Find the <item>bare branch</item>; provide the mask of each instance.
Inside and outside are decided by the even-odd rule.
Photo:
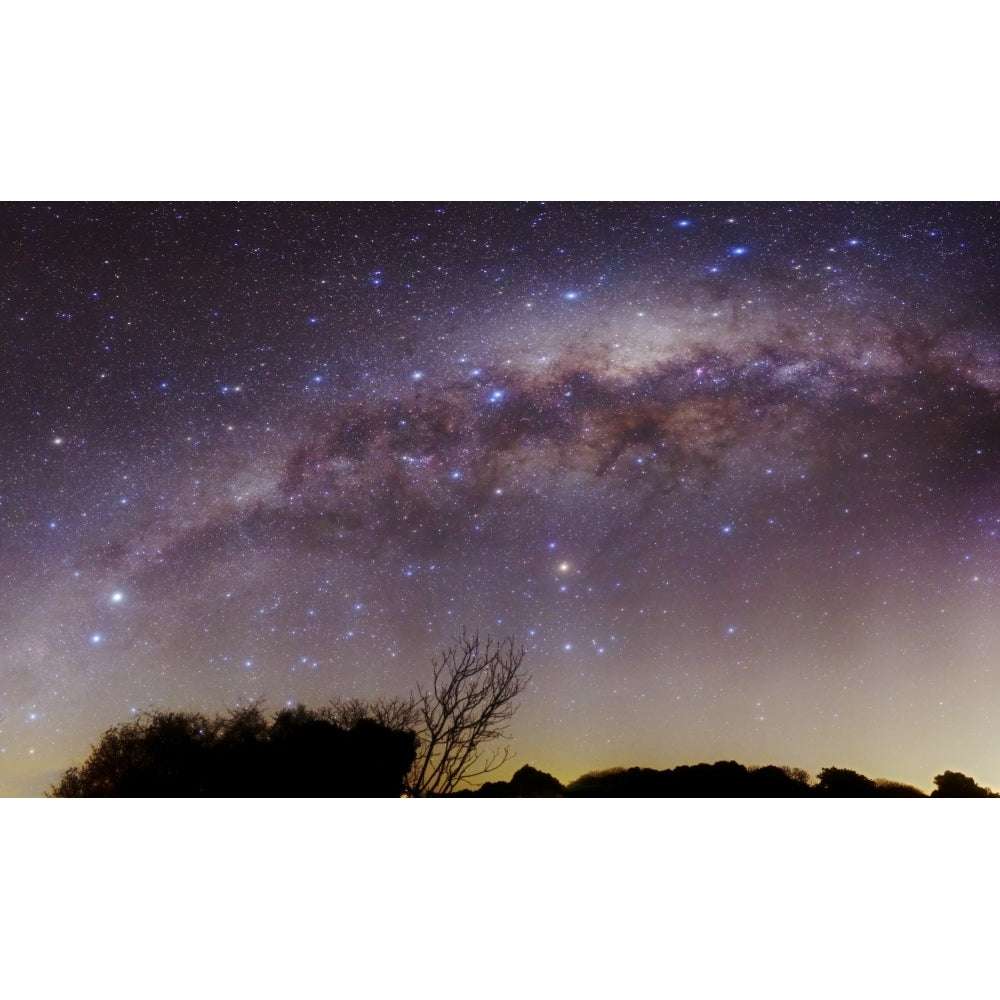
[[[507,736],[508,723],[517,710],[517,699],[531,678],[521,672],[525,652],[511,637],[501,640],[464,631],[433,663],[432,683],[428,690],[418,686],[412,702],[417,717],[420,746],[417,760],[409,779],[410,793],[417,795],[445,794],[500,767],[509,757],[509,747],[485,752],[485,745]]]

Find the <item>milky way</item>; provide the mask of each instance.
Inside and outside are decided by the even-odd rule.
[[[518,638],[533,678],[513,726],[515,766],[527,761],[564,779],[613,764],[665,767],[705,760],[849,767],[927,787],[947,767],[1000,786],[1000,673],[994,667],[1000,634],[1000,350],[996,205],[761,204],[16,205],[2,209],[4,408],[0,638],[0,790],[37,795],[111,724],[152,705],[220,711],[241,700],[321,705],[334,696],[401,694],[428,677],[432,655],[464,627]]]

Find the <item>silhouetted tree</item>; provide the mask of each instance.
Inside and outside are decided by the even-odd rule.
[[[817,784],[814,788],[814,794],[825,797],[875,797],[879,793],[876,784],[873,780],[850,769],[831,767],[821,770],[817,776]]]
[[[470,782],[500,767],[510,756],[509,746],[487,751],[488,744],[506,737],[509,721],[517,711],[517,699],[531,678],[521,672],[524,650],[516,646],[512,637],[497,641],[488,635],[481,641],[478,632],[470,635],[463,631],[462,636],[433,662],[433,678],[429,689],[417,688],[416,705],[420,746],[417,761],[409,780],[410,791],[416,795],[447,794],[464,782]]]
[[[999,797],[990,789],[979,785],[970,777],[960,772],[946,771],[934,777],[936,789],[931,792],[931,797]]]
[[[509,783],[511,789],[520,797],[557,797],[562,795],[565,789],[563,785],[552,775],[528,765],[524,765],[513,775]]]
[[[719,761],[712,764],[683,765],[660,771],[644,768],[616,768],[585,774],[565,787],[567,797],[708,797],[729,798],[734,797],[775,798],[816,796],[827,797],[924,797],[924,793],[912,786],[884,779],[873,780],[851,770],[830,767],[820,772],[817,784],[810,784],[809,773],[800,768],[770,765],[747,767],[734,761]]]
[[[200,714],[165,711],[145,713],[132,721],[114,726],[105,732],[83,765],[69,769],[52,791],[53,796],[127,797],[194,796],[206,794],[206,783],[209,779],[209,749],[216,736],[218,720],[209,720]]]
[[[809,774],[800,768],[780,767],[773,764],[749,769],[747,794],[756,797],[802,797],[810,794]]]
[[[314,711],[301,707],[279,711],[269,722],[258,703],[233,709],[227,716],[210,718],[197,713],[162,711],[145,713],[134,720],[108,729],[82,766],[70,768],[49,793],[55,797],[105,796],[156,797],[398,796],[403,793],[405,777],[416,756],[416,738],[413,732],[389,728],[371,719],[360,719],[347,728],[336,723],[328,710]]]
[[[483,797],[527,798],[550,797],[558,797],[563,795],[565,791],[564,787],[554,776],[525,764],[506,782],[485,782],[474,794]]]
[[[508,724],[518,708],[517,699],[531,678],[522,672],[524,650],[510,637],[500,640],[465,631],[432,662],[433,674],[430,688],[419,687],[408,699],[387,699],[366,702],[355,699],[332,702],[333,717],[348,723],[367,718],[385,725],[413,730],[418,738],[418,754],[407,778],[407,793],[416,796],[449,794],[502,766],[511,755],[508,745],[490,749],[490,744],[507,736]]]
[[[811,782],[811,777],[808,771],[799,767],[785,765],[780,768],[792,780],[808,786]]]
[[[615,795],[613,791],[609,793],[604,791],[614,783],[617,776],[624,774],[625,770],[622,766],[587,772],[568,784],[566,788],[567,795],[575,797],[603,797],[608,794]]]
[[[888,779],[880,778],[875,780],[878,797],[897,798],[904,797],[927,797],[927,794],[914,786]]]
[[[571,797],[642,797],[663,794],[650,783],[658,773],[650,769],[614,767],[588,772],[566,785],[566,796]]]
[[[683,797],[687,798],[778,797],[800,797],[810,794],[806,773],[772,765],[750,768],[733,761],[719,761],[712,764],[681,765],[673,769],[655,770],[648,768],[615,768],[586,774],[567,785],[565,795],[573,797]]]

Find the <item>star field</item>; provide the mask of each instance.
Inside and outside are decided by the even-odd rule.
[[[566,779],[614,764],[661,767],[712,760],[846,767],[927,787],[947,767],[1000,787],[1000,678],[994,664],[1000,641],[1000,356],[997,207],[992,204],[19,204],[2,207],[0,257],[4,408],[0,488],[0,792],[38,795],[110,725],[150,706],[220,711],[239,700],[321,705],[334,696],[400,695],[429,677],[431,656],[464,626],[520,639],[533,679],[513,724],[515,758]]]

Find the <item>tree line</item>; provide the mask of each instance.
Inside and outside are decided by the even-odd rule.
[[[524,650],[512,638],[498,639],[465,631],[433,661],[431,683],[402,698],[370,700],[339,699],[320,709],[285,708],[268,717],[259,701],[235,708],[225,715],[210,717],[198,712],[149,711],[107,730],[82,764],[68,769],[50,791],[50,797],[186,797],[425,796],[449,794],[503,766],[510,752],[505,740],[520,695],[531,678],[523,671]]]
[[[509,760],[508,727],[530,678],[523,670],[524,651],[511,637],[500,640],[465,631],[433,660],[431,682],[402,699],[337,699],[322,708],[288,707],[267,716],[260,701],[240,706],[219,717],[184,711],[149,711],[107,730],[82,764],[68,769],[48,793],[52,797],[336,797],[473,795],[481,797],[831,797],[876,798],[925,797],[915,786],[835,767],[821,769],[815,781],[801,768],[770,765],[754,767],[727,760],[665,769],[619,767],[585,774],[566,785],[535,767],[523,766],[507,781],[483,780]],[[1000,797],[961,772],[945,771],[935,777],[931,797]]]
[[[601,797],[628,798],[644,797],[725,798],[895,798],[928,797],[927,793],[911,785],[889,779],[868,777],[853,770],[834,767],[822,768],[815,781],[801,768],[774,765],[746,766],[735,761],[719,761],[660,770],[636,767],[619,767],[586,773],[565,786],[551,775],[526,765],[505,782],[486,782],[475,790],[464,790],[459,794],[489,797]],[[998,793],[976,783],[974,779],[959,772],[947,771],[934,777],[935,789],[929,797],[1000,797]]]

